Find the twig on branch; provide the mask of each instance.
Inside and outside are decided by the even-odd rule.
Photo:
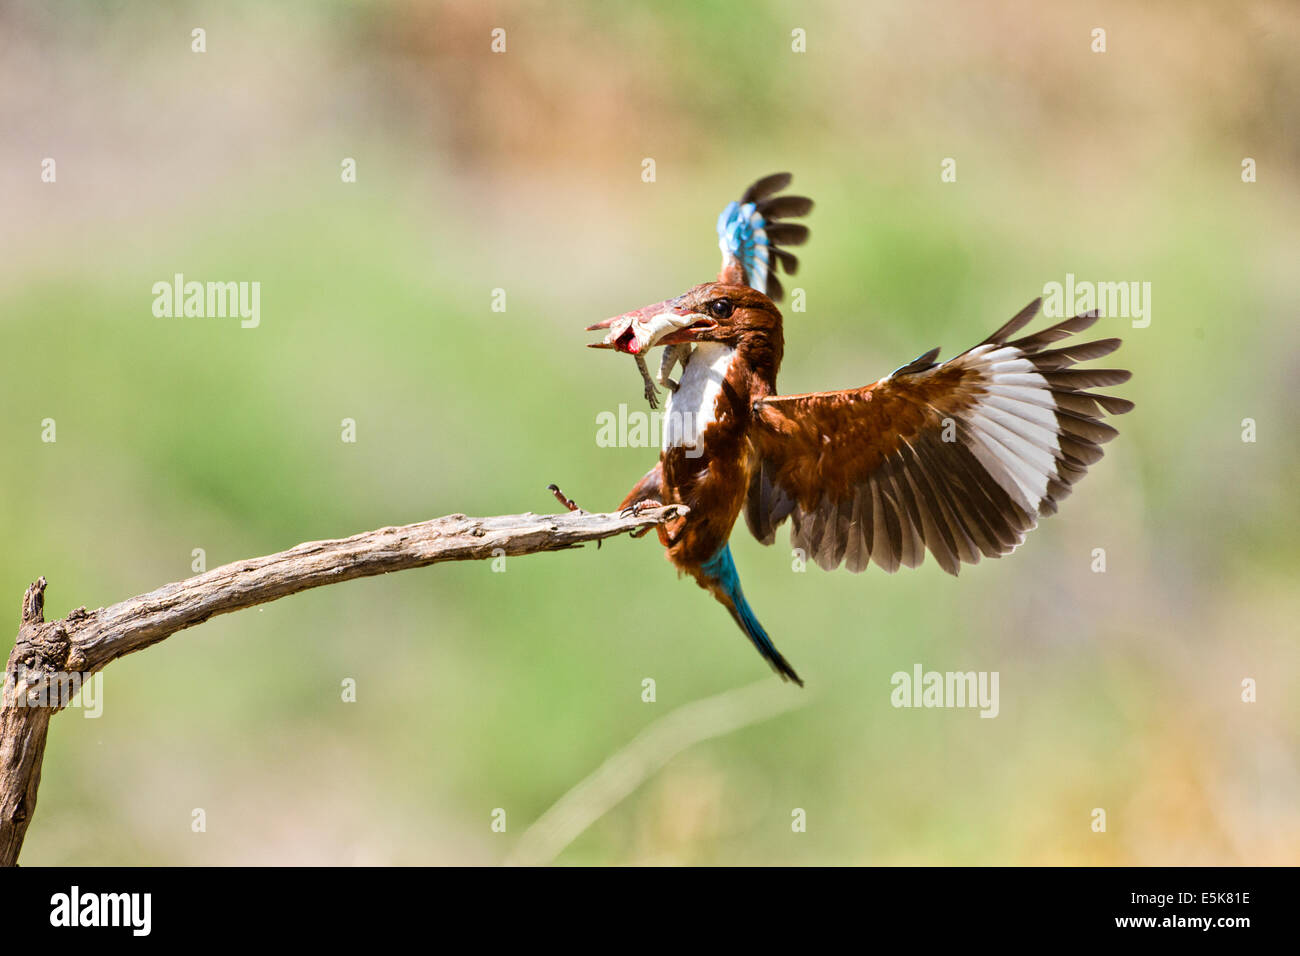
[[[548,865],[574,840],[682,751],[699,742],[724,735],[810,703],[811,697],[806,693],[791,694],[785,684],[767,679],[681,706],[647,726],[624,747],[607,759],[600,767],[568,791],[525,832],[507,860],[507,865]]]
[[[46,578],[34,582],[24,594],[19,633],[6,670],[0,709],[0,865],[15,866],[35,805],[50,716],[72,702],[64,692],[69,674],[79,675],[76,685],[117,658],[145,648],[213,616],[254,606],[315,587],[448,561],[471,560],[563,550],[659,524],[686,512],[684,507],[670,506],[632,513],[539,515],[530,514],[477,518],[453,515],[407,526],[382,528],[343,539],[304,543],[281,553],[235,562],[93,612],[80,607],[61,620],[46,623],[43,613]]]

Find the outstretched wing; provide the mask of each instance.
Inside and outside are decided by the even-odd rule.
[[[778,525],[792,517],[792,544],[828,570],[843,564],[856,573],[873,561],[888,572],[921,564],[927,548],[946,571],[956,575],[960,565],[1006,554],[1018,546],[1041,514],[1050,514],[1090,466],[1103,457],[1100,445],[1118,434],[1101,417],[1130,411],[1130,401],[1087,391],[1128,381],[1128,370],[1071,368],[1115,351],[1121,340],[1112,338],[1044,350],[1049,345],[1091,326],[1098,316],[1091,311],[1015,341],[1007,341],[1034,317],[1041,302],[1037,299],[984,342],[949,361],[935,365],[936,348],[874,384],[854,390],[768,398],[756,402],[755,444],[760,460],[749,489],[745,518],[757,539],[770,545]]]
[[[722,261],[719,281],[747,285],[766,294],[775,301],[781,301],[783,288],[776,274],[778,267],[788,275],[795,275],[799,259],[785,247],[803,245],[810,234],[806,225],[783,220],[806,215],[813,207],[813,201],[805,196],[775,195],[788,187],[792,178],[791,173],[777,173],[762,178],[747,189],[739,201],[732,201],[720,214],[717,224]]]

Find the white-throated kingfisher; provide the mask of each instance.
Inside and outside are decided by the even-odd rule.
[[[1037,299],[978,345],[941,364],[937,348],[860,389],[778,396],[777,377],[784,350],[782,317],[774,301],[776,263],[793,272],[794,258],[779,244],[806,239],[806,228],[773,224],[776,214],[805,214],[812,204],[801,197],[767,198],[790,182],[787,173],[761,179],[717,223],[724,260],[719,280],[590,327],[610,331],[600,346],[638,355],[655,346],[678,347],[684,372],[667,399],[659,462],[625,497],[622,508],[684,503],[690,511],[657,529],[669,560],[715,596],[781,678],[803,683],[761,626],[744,595],[728,542],[740,512],[758,541],[770,545],[780,524],[791,519],[791,544],[828,571],[842,565],[857,573],[873,563],[888,572],[921,564],[928,550],[943,569],[956,576],[961,565],[1010,553],[1103,454],[1100,445],[1118,434],[1102,417],[1131,410],[1132,402],[1090,390],[1128,381],[1127,370],[1073,367],[1109,354],[1121,344],[1116,337],[1050,348],[1096,322],[1096,312],[1076,316],[1029,335],[1016,337],[1038,312]]]

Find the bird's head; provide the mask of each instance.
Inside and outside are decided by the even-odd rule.
[[[712,281],[700,285],[677,297],[605,320],[588,327],[588,331],[609,330],[601,342],[590,344],[594,348],[611,348],[631,354],[640,354],[655,346],[718,342],[738,349],[747,342],[775,346],[779,357],[781,337],[781,314],[769,296],[747,286]]]

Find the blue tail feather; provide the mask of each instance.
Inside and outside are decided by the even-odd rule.
[[[803,682],[777,649],[757,619],[746,599],[740,584],[738,573],[728,544],[724,544],[701,568],[706,578],[716,584],[727,600],[728,608],[736,622],[746,634],[759,652],[784,679],[790,679],[803,687]]]

